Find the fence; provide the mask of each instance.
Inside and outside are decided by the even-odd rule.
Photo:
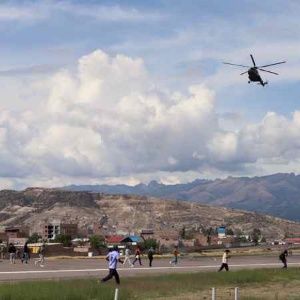
[[[217,289],[213,287],[211,290],[211,300],[224,299],[224,295],[226,298],[226,299],[230,299],[239,300],[239,289],[240,288],[236,287],[232,289],[227,290],[226,294],[224,294],[224,289],[220,299],[218,296]],[[115,289],[114,300],[118,300],[119,298],[119,289],[117,288]],[[233,296],[233,297],[230,296],[234,295]],[[205,299],[207,299],[206,296]],[[229,290],[229,294],[228,292]],[[232,292],[234,293],[231,293]]]
[[[213,287],[211,290],[211,298],[212,300],[223,299],[230,299],[239,300],[240,298],[239,299],[240,292],[238,287],[233,288],[228,290],[228,288],[225,293],[222,291],[220,297],[218,297],[217,289]]]

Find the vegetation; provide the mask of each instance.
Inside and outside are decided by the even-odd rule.
[[[226,228],[225,233],[226,231],[226,235],[230,235],[233,236],[234,235],[234,231],[230,228]]]
[[[61,243],[62,243],[64,247],[68,247],[72,245],[72,239],[70,235],[66,235],[60,234],[55,237],[54,242]]]
[[[256,246],[261,239],[262,238],[260,229],[256,228],[254,228],[250,236],[251,236],[251,240],[255,243]]]
[[[31,243],[36,243],[42,240],[42,238],[38,233],[34,233],[28,238],[28,242]]]
[[[97,250],[105,246],[104,243],[104,237],[99,235],[94,235],[89,238],[90,244],[92,248]]]
[[[150,238],[148,239],[146,239],[143,243],[142,248],[145,249],[150,249],[152,247],[153,249],[157,249],[158,248],[158,244],[157,240]]]
[[[209,299],[211,287],[216,287],[220,299],[233,299],[232,293],[234,287],[238,286],[240,289],[240,299],[300,299],[296,297],[300,291],[300,270],[295,268],[286,270],[276,269],[248,270],[235,271],[220,273],[211,272],[189,273],[185,274],[181,273],[165,275],[121,278],[120,295],[120,299]],[[113,281],[101,285],[97,280],[91,279],[85,279],[83,280],[51,281],[26,282],[14,283],[4,283],[0,285],[0,300],[31,300],[36,299],[43,300],[62,299],[71,300],[113,299],[115,284]]]

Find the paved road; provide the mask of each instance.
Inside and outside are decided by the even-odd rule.
[[[17,261],[15,265],[11,265],[7,260],[0,261],[0,281],[39,279],[77,278],[90,277],[103,277],[107,272],[107,263],[102,259],[87,258],[83,259],[48,259],[44,268],[39,267],[35,267],[32,261],[27,265]],[[220,257],[216,258],[201,257],[199,258],[183,258],[179,260],[178,266],[174,267],[169,265],[169,259],[160,259],[154,260],[152,269],[148,267],[146,258],[143,260],[144,266],[137,265],[133,268],[124,267],[120,265],[119,269],[121,276],[135,276],[149,274],[185,272],[216,271],[220,264]],[[278,261],[278,256],[241,256],[239,257],[232,257],[229,263],[230,269],[275,268],[279,268],[283,265]],[[300,266],[300,255],[288,256],[288,264],[291,266]]]

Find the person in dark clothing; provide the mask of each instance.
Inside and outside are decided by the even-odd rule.
[[[226,249],[223,254],[222,258],[222,262],[221,266],[218,271],[219,272],[223,270],[225,268],[226,271],[229,271],[228,262],[229,257],[230,259],[229,252],[230,254],[230,250]]]
[[[289,251],[285,250],[279,255],[279,259],[282,261],[283,265],[283,268],[287,268],[287,260],[288,252]]]
[[[27,265],[29,258],[29,251],[28,242],[26,242],[23,248],[23,255],[21,260],[23,264],[24,260]]]
[[[106,259],[109,263],[109,274],[101,280],[101,282],[105,282],[109,280],[113,277],[115,277],[115,280],[118,285],[120,284],[120,280],[119,275],[117,271],[117,264],[118,262],[123,263],[123,262],[120,258],[120,256],[117,245],[113,249],[113,251],[110,251],[106,257]]]
[[[140,265],[142,265],[141,258],[141,252],[139,247],[137,247],[135,254],[135,258],[132,264],[134,265],[137,260],[138,260]]]
[[[150,267],[152,267],[153,256],[154,254],[154,249],[151,247],[148,252],[149,266]]]

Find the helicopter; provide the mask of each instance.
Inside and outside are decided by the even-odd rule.
[[[236,64],[226,62],[222,62],[225,64],[242,67],[249,68],[248,71],[246,71],[240,74],[241,75],[248,73],[248,78],[249,78],[248,82],[249,84],[252,82],[257,82],[263,86],[264,86],[269,83],[267,81],[263,81],[260,75],[258,70],[265,72],[267,72],[273,74],[278,75],[280,74],[267,70],[263,69],[263,68],[280,64],[286,63],[286,61],[283,61],[270,64],[261,66],[257,66],[254,59],[252,54],[250,54],[251,59],[253,63],[253,66],[248,66],[244,65]]]

